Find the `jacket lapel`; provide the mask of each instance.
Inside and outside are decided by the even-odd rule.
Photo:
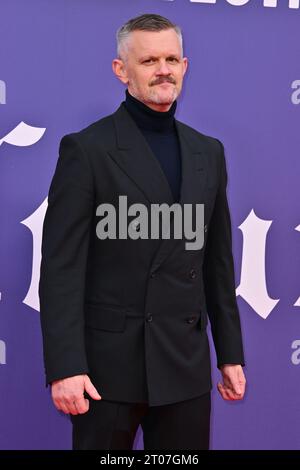
[[[171,206],[175,202],[168,182],[162,168],[139,129],[123,105],[122,104],[114,114],[118,148],[108,152],[114,160],[137,186],[149,202],[159,204],[166,203]],[[180,145],[182,166],[181,171],[182,177],[179,203],[183,211],[184,204],[204,203],[207,168],[206,160],[207,156],[204,149],[200,147],[198,140],[196,145],[189,137],[187,127],[179,121],[175,120]],[[162,239],[153,260],[152,270],[157,269],[178,244],[185,242],[184,233],[182,239],[173,239],[173,216],[171,222],[171,239]]]
[[[173,199],[170,187],[162,169],[157,159],[153,154],[149,146],[141,132],[123,105],[121,105],[114,115],[117,139],[117,150],[110,151],[109,154],[136,185],[150,203],[159,203],[166,202],[172,205]]]
[[[205,190],[207,171],[206,159],[207,155],[204,150],[202,150],[197,142],[197,146],[193,144],[188,135],[186,127],[179,121],[175,120],[180,145],[182,168],[182,173],[181,188],[179,204],[183,215],[184,204],[188,204],[205,203]],[[152,271],[156,270],[161,265],[177,246],[191,240],[186,239],[183,232],[182,239],[177,239],[171,238],[162,240],[160,246],[155,255],[152,266]],[[172,217],[171,222],[171,237],[173,233],[173,223],[174,219]],[[193,254],[192,250],[185,252]]]

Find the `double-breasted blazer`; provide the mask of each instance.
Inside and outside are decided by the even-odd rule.
[[[64,136],[60,141],[59,156],[48,194],[48,206],[43,224],[42,255],[39,288],[41,322],[46,380],[46,384],[61,378],[87,373],[103,399],[131,402],[147,402],[151,405],[163,405],[195,397],[209,391],[212,387],[210,351],[206,328],[209,317],[219,367],[224,363],[244,364],[243,348],[239,313],[236,300],[230,212],[226,193],[227,183],[226,163],[223,144],[217,139],[203,134],[175,119],[181,152],[182,174],[180,204],[204,204],[204,242],[201,249],[186,250],[186,238],[152,239],[113,238],[100,239],[95,230],[100,219],[95,212],[100,204],[109,203],[117,208],[120,195],[127,196],[128,205],[142,203],[150,210],[151,204],[174,203],[170,187],[161,167],[138,127],[122,103],[116,111],[81,130]]]

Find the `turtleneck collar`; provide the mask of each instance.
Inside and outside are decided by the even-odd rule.
[[[166,133],[174,131],[175,118],[174,117],[177,105],[176,101],[173,102],[169,110],[165,112],[156,111],[147,106],[143,103],[131,95],[126,88],[126,99],[123,103],[137,124],[140,128],[152,131],[157,131],[162,133]]]

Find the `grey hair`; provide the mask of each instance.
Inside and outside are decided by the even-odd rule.
[[[157,14],[143,14],[129,20],[117,30],[116,36],[117,42],[117,55],[120,60],[124,49],[124,45],[126,42],[131,32],[138,30],[147,31],[160,31],[170,29],[174,29],[178,36],[180,42],[181,50],[182,55],[183,53],[183,41],[181,28],[177,25],[173,23],[165,17]]]

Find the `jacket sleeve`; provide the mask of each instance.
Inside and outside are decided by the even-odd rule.
[[[234,264],[232,250],[232,242],[231,221],[226,192],[227,184],[227,174],[225,157],[223,144],[217,140],[221,147],[219,155],[221,159],[219,184],[214,206],[209,226],[203,265],[203,277],[207,311],[210,320],[213,340],[216,351],[218,369],[223,364],[238,364],[245,365],[240,322],[240,318],[236,298]]]
[[[46,385],[55,380],[89,372],[85,351],[84,336],[84,300],[85,278],[91,221],[93,214],[93,182],[92,173],[86,155],[82,149],[75,134],[70,134],[63,137],[60,143],[58,160],[48,195],[48,206],[43,224],[42,245],[42,258],[40,272],[39,290],[40,306],[40,316],[43,341],[43,349],[46,378]]]

